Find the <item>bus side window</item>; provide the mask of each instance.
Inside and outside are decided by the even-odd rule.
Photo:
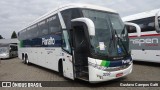
[[[129,22],[135,23],[139,25],[141,29],[141,33],[142,32],[155,31],[154,18],[155,17],[148,17],[150,18],[145,18],[131,21]]]
[[[38,23],[38,28],[40,32],[38,36],[42,36],[48,34],[48,22],[45,20]]]
[[[51,17],[49,19],[48,17],[49,27],[49,34],[54,34],[61,31],[61,27],[60,22],[58,18],[58,15],[55,15]]]
[[[154,22],[150,22],[148,25],[148,30],[150,31],[155,30],[155,26]]]
[[[17,46],[10,46],[10,50],[13,51],[17,51],[17,49],[18,51]]]
[[[61,12],[63,19],[65,23],[67,29],[70,29],[71,27],[71,10],[69,9],[70,10],[65,10]]]
[[[67,30],[64,30],[62,36],[62,48],[68,52],[71,53],[71,49],[69,41],[69,36]]]

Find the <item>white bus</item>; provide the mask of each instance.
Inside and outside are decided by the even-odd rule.
[[[53,70],[58,72],[65,77],[72,79],[79,79],[91,82],[99,82],[106,81],[122,77],[127,75],[132,72],[132,61],[131,56],[129,52],[129,41],[128,34],[126,28],[124,28],[124,24],[116,11],[106,8],[98,6],[93,5],[81,4],[71,4],[62,6],[44,15],[26,27],[18,33],[18,37],[20,41],[18,54],[19,58],[23,60],[27,64],[31,63]]]
[[[130,39],[130,46],[132,51],[131,53],[133,60],[143,61],[152,62],[156,62],[160,63],[160,26],[159,28],[160,24],[160,9],[155,9],[157,10],[153,10],[136,14],[134,15],[127,16],[123,18],[123,21],[128,22],[130,22],[135,23],[139,25],[141,29],[140,35],[139,35],[140,37],[135,36],[136,32],[135,28],[128,26],[128,30]]]
[[[16,44],[0,44],[0,59],[4,59],[16,57],[18,56],[18,49]]]

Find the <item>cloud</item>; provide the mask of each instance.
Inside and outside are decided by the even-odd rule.
[[[10,38],[11,35],[13,31],[15,31],[17,32],[27,25],[33,21],[37,18],[51,10],[60,5],[63,5],[69,3],[85,3],[98,5],[114,9],[119,12],[121,16],[125,16],[136,13],[154,9],[157,8],[159,8],[160,4],[160,1],[153,2],[153,0],[1,0],[0,3],[0,35],[1,35],[6,38]]]

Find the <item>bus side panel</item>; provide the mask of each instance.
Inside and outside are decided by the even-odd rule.
[[[62,52],[61,48],[52,48],[54,47],[50,48],[52,47],[48,48],[49,47],[44,48],[40,48],[36,47],[38,48],[21,48],[20,50],[21,52],[19,53],[24,53],[28,55],[28,58],[29,62],[43,67],[53,70],[58,71],[58,62],[62,54],[60,53]],[[20,55],[19,55],[20,57],[22,56]]]
[[[149,34],[145,33],[145,35],[143,32],[141,37],[130,37],[130,45],[131,53],[133,60],[149,61],[150,62],[160,62],[160,47],[159,49],[160,45],[160,35],[158,34],[151,34],[147,33]]]
[[[132,50],[132,54],[131,52],[133,60],[140,61],[154,62],[156,62],[160,63],[160,51],[158,50],[144,50],[146,51],[138,50]]]
[[[60,47],[57,47],[53,48],[48,48],[45,50],[46,54],[45,57],[46,55],[46,60],[45,64],[46,62],[46,67],[48,67],[48,68],[53,70],[58,71],[58,64],[60,57],[61,59],[62,53],[62,49]]]

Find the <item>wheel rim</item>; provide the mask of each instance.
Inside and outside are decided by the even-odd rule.
[[[26,61],[27,65],[29,61],[28,62],[28,58]]]

